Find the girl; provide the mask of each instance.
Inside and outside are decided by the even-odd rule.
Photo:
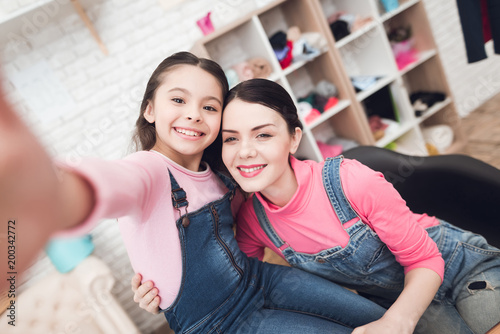
[[[41,147],[5,102],[1,98],[0,139],[3,154],[0,158],[1,216],[19,217],[19,240],[32,240],[19,248],[24,261],[33,256],[55,230],[73,227],[67,234],[87,233],[101,218],[119,217],[120,228],[134,270],[142,272],[147,279],[154,278],[162,297],[161,307],[171,327],[179,333],[350,333],[351,329],[380,318],[384,312],[383,308],[322,278],[295,269],[267,264],[246,257],[239,249],[234,238],[232,208],[237,209],[238,197],[235,186],[226,176],[212,172],[220,155],[220,127],[222,107],[228,87],[224,72],[216,63],[206,59],[199,59],[186,51],[169,56],[154,71],[147,85],[136,128],[136,136],[142,150],[118,161],[87,160],[77,167],[59,166],[60,176],[55,174],[49,159]]]
[[[416,331],[426,333],[484,333],[500,321],[500,251],[488,244],[484,238],[429,216],[412,213],[390,183],[382,175],[353,160],[340,157],[328,159],[324,162],[300,161],[293,157],[301,138],[301,126],[292,100],[280,85],[266,80],[249,80],[230,90],[224,111],[222,133],[224,163],[233,177],[245,192],[256,192],[241,206],[237,219],[237,238],[240,248],[250,257],[262,258],[264,247],[269,247],[294,266],[326,278],[370,296],[389,307],[382,320],[357,329],[353,332],[392,333],[412,333],[418,320],[430,304]]]

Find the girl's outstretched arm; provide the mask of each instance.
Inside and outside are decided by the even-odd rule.
[[[405,286],[401,294],[380,320],[376,321],[355,329],[352,334],[372,334],[380,333],[409,334],[413,333],[417,322],[430,304],[441,284],[441,279],[439,275],[432,270],[425,268],[415,268],[407,273],[405,277]]]
[[[9,260],[6,251],[0,255],[0,265],[3,271],[2,276],[8,271],[20,275],[28,266],[45,244],[53,232],[73,226],[83,221],[92,210],[94,200],[92,188],[85,180],[75,174],[56,169],[47,153],[37,139],[21,120],[12,107],[7,101],[3,92],[0,87],[0,232],[1,250],[9,249],[13,255]],[[7,282],[3,277],[0,281],[0,291],[4,291]]]

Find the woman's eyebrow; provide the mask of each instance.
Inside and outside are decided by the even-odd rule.
[[[269,126],[274,126],[276,125],[272,123],[269,123],[265,124],[259,125],[251,129],[251,131],[256,131]],[[225,129],[223,127],[222,132],[237,133],[240,131],[228,129]]]

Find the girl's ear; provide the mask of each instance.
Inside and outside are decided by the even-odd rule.
[[[298,127],[296,127],[295,130],[294,134],[291,137],[291,143],[290,150],[290,154],[294,154],[297,150],[299,146],[302,136],[302,130]]]
[[[149,101],[147,106],[143,114],[144,118],[150,123],[154,123],[155,121],[155,116],[153,108],[152,103]]]

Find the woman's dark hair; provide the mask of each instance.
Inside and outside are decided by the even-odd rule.
[[[260,104],[278,112],[283,118],[287,124],[288,130],[291,135],[294,135],[296,126],[303,130],[302,124],[298,116],[297,110],[293,100],[286,90],[282,86],[275,82],[265,79],[251,79],[240,83],[230,90],[225,100],[224,109],[233,99],[238,99],[250,103]]]
[[[209,59],[198,57],[189,52],[179,52],[173,54],[162,61],[154,71],[151,76],[147,84],[142,102],[140,108],[140,113],[136,123],[133,140],[137,150],[148,150],[152,149],[156,142],[156,134],[155,123],[150,123],[143,117],[149,102],[153,102],[156,91],[162,83],[165,76],[179,65],[189,65],[196,66],[204,70],[213,76],[219,82],[223,98],[225,97],[229,89],[227,80],[224,72],[220,66],[215,62]],[[221,149],[222,145],[221,134],[219,133],[218,137],[210,146],[205,149],[202,160],[206,162],[215,170],[219,169],[221,165]]]

